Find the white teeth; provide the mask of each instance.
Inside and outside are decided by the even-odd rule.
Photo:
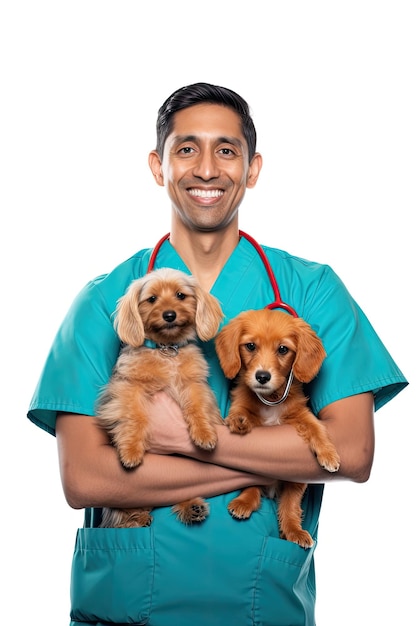
[[[208,190],[194,189],[190,189],[189,191],[190,195],[203,198],[212,198],[219,197],[223,195],[223,191],[221,190]]]

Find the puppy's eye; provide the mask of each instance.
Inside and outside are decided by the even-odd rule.
[[[280,345],[278,348],[277,353],[281,355],[283,355],[287,354],[289,349],[284,345]]]
[[[252,342],[248,342],[250,343],[245,344],[245,348],[250,352],[252,352],[256,350],[256,344]]]
[[[151,304],[155,302],[157,299],[158,298],[154,295],[152,296],[150,296],[147,300],[147,302],[151,303]]]
[[[180,300],[184,300],[186,297],[186,295],[185,294],[181,292],[177,292],[176,294],[176,298]]]

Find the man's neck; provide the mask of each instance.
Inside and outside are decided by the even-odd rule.
[[[239,240],[239,234],[237,226],[231,226],[220,231],[206,232],[197,232],[193,231],[173,225],[170,236],[170,242],[179,254],[190,271],[195,277],[203,289],[209,292],[228,259],[237,245]]]

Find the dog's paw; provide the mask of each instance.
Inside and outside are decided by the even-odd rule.
[[[193,442],[196,446],[204,450],[211,451],[216,447],[218,438],[216,430],[213,428],[205,428],[199,427],[191,430],[190,435]]]
[[[301,529],[292,531],[285,535],[281,534],[281,537],[286,540],[294,543],[305,549],[308,549],[314,546],[314,541],[311,536],[307,531]]]
[[[317,455],[317,460],[321,467],[327,471],[333,473],[338,471],[340,467],[340,459],[339,455],[335,452],[329,452],[331,453]]]
[[[187,525],[203,522],[209,514],[209,505],[203,498],[195,498],[192,500],[178,504],[172,507],[172,511],[176,514],[178,520]]]
[[[150,513],[151,509],[117,509],[103,508],[103,515],[100,527],[105,528],[123,528],[146,527],[150,526],[153,520],[153,519]]]
[[[139,448],[135,447],[120,447],[118,450],[119,458],[121,463],[125,469],[133,469],[137,467],[142,463],[145,452],[145,448]]]
[[[232,517],[239,520],[245,520],[249,518],[253,512],[253,508],[246,503],[240,501],[236,498],[230,502],[227,508]]]
[[[252,429],[252,425],[250,421],[246,416],[242,415],[233,414],[229,414],[229,415],[224,421],[227,426],[231,432],[242,435],[249,433]]]
[[[153,518],[148,510],[141,510],[143,511],[138,511],[131,514],[128,522],[125,527],[130,527],[128,528],[137,527],[149,527],[153,520]]]
[[[121,464],[122,464],[125,469],[130,470],[131,470],[139,466],[142,462],[143,458],[141,457],[133,457],[135,458],[129,457],[120,457]]]

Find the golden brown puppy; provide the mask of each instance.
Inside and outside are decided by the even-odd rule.
[[[339,469],[340,461],[338,453],[328,437],[325,427],[313,414],[308,407],[302,384],[309,382],[316,376],[326,355],[320,339],[309,325],[302,318],[295,318],[281,311],[263,309],[243,312],[223,327],[216,339],[216,350],[223,370],[227,378],[236,380],[231,393],[231,407],[225,422],[232,432],[243,435],[251,431],[253,427],[262,425],[291,424],[308,444],[321,466],[331,473]],[[281,537],[294,542],[305,548],[311,547],[314,542],[309,533],[301,528],[302,514],[301,503],[307,484],[279,481],[276,487],[268,492],[269,497],[278,497],[278,519]],[[261,505],[261,488],[252,487],[243,490],[240,495],[230,502],[228,508],[232,516],[239,519],[246,519]]]
[[[124,344],[109,382],[99,400],[97,412],[98,423],[106,430],[112,443],[117,449],[122,465],[128,469],[138,467],[149,445],[149,432],[148,407],[153,395],[159,391],[165,391],[180,405],[193,442],[202,449],[211,450],[216,446],[217,436],[214,424],[222,422],[215,397],[207,382],[208,366],[196,341],[197,337],[204,341],[212,339],[217,332],[223,316],[219,301],[200,288],[193,277],[177,270],[162,267],[133,282],[124,296],[119,300],[116,311],[115,328]],[[148,526],[152,520],[149,509],[107,509],[103,510],[102,527]],[[174,506],[177,517],[185,524],[203,521],[208,514],[208,504],[200,497]]]

